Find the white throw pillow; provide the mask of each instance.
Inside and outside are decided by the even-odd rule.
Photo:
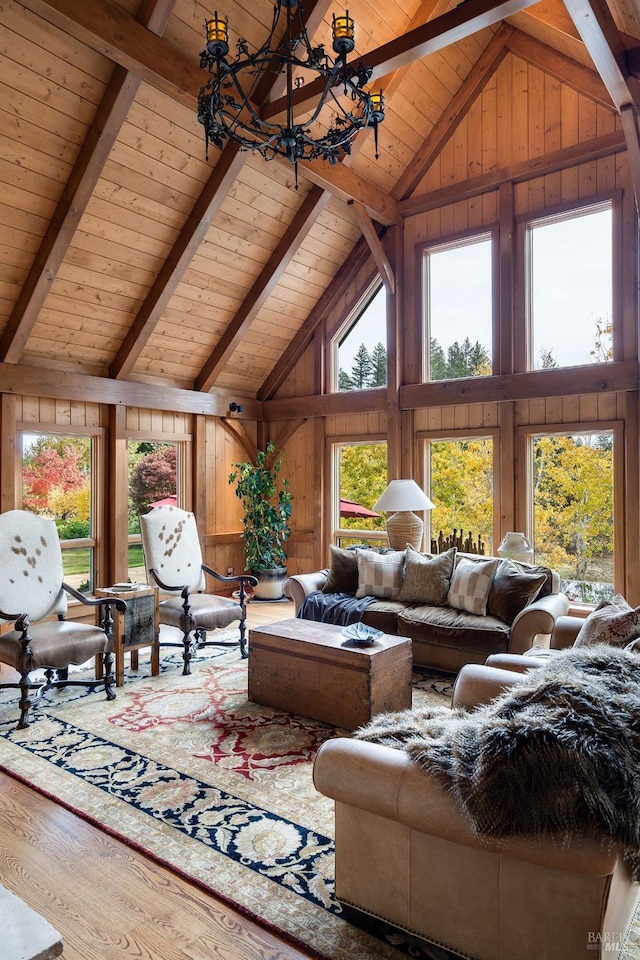
[[[450,607],[478,615],[486,615],[487,602],[495,573],[501,561],[497,559],[482,561],[476,561],[460,558],[454,570],[448,594],[448,603]]]
[[[640,636],[640,607],[633,609],[621,594],[616,594],[611,601],[602,601],[594,611],[587,617],[576,638],[574,646],[589,646],[594,644],[603,643],[619,646],[623,646]]]
[[[381,554],[366,550],[359,550],[357,554],[358,574],[358,586],[355,596],[359,599],[369,595],[382,599],[390,599],[398,593],[402,584],[403,567],[405,555],[404,551],[397,551]]]

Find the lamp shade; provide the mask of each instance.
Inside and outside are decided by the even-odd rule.
[[[434,505],[423,491],[413,479],[390,480],[387,488],[374,505],[372,509],[387,512],[433,509]]]
[[[386,512],[392,512],[392,516],[388,517],[386,526],[390,547],[395,550],[404,550],[408,542],[419,551],[423,534],[423,521],[411,511],[418,510],[432,509],[434,505],[413,479],[403,479],[390,481],[387,488],[374,505],[374,509]]]

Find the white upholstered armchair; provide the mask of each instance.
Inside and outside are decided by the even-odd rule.
[[[159,623],[180,629],[183,635],[181,643],[165,642],[161,639],[160,646],[183,646],[183,675],[189,675],[193,649],[205,646],[239,646],[242,658],[247,657],[246,638],[246,588],[257,584],[256,578],[249,575],[222,576],[203,563],[196,522],[193,514],[172,506],[158,506],[140,517],[142,538],[148,583],[159,587],[164,596],[159,605]],[[206,587],[205,575],[237,589],[237,599],[204,592]],[[237,640],[207,640],[207,632],[226,627],[239,620],[239,635]]]
[[[49,688],[80,685],[91,687],[103,686],[108,700],[115,700],[113,664],[113,609],[126,611],[126,603],[114,597],[90,598],[63,582],[62,555],[57,531],[54,521],[26,511],[14,510],[0,514],[0,623],[13,624],[13,628],[0,635],[0,663],[10,666],[19,677],[0,683],[0,689],[11,688],[20,690],[18,729],[28,727],[30,707]],[[101,626],[96,626],[65,619],[68,595],[85,605],[101,608]],[[69,667],[94,660],[101,657],[102,673],[69,679]]]

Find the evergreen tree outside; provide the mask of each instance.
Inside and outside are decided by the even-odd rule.
[[[479,341],[472,343],[468,337],[462,343],[456,341],[446,348],[446,355],[444,349],[435,338],[431,338],[430,345],[430,377],[432,381],[480,376],[486,376],[491,374],[491,360],[489,352]]]
[[[341,368],[339,372],[338,383],[339,391],[359,390],[385,386],[387,382],[387,351],[382,343],[378,342],[370,354],[365,344],[361,343],[356,354],[350,375]]]
[[[371,354],[371,372],[368,386],[377,387],[386,386],[387,382],[387,351],[382,343],[378,341]]]

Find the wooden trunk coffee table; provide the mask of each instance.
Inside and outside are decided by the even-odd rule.
[[[249,630],[248,685],[249,700],[279,710],[322,721],[350,731],[366,723],[377,713],[411,708],[412,647],[408,638],[385,635],[371,645],[363,646],[348,640],[343,636],[341,626],[294,618]]]

